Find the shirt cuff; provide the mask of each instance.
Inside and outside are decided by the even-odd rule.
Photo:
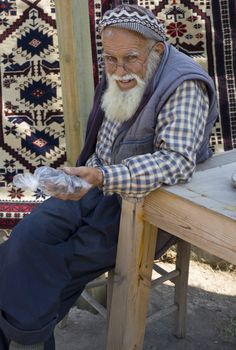
[[[101,166],[100,167],[103,173],[104,178],[103,187],[102,189],[105,195],[109,194],[118,193],[120,194],[125,193],[129,193],[130,191],[131,181],[129,169],[125,166],[120,164],[119,165]]]

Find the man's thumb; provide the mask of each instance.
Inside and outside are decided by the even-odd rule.
[[[70,175],[74,175],[78,176],[80,172],[79,171],[77,167],[64,167],[63,170],[66,174]]]

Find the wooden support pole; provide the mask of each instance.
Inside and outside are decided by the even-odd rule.
[[[142,207],[142,203],[131,203],[123,200],[116,265],[113,282],[114,281],[109,322],[107,344],[107,350],[139,350],[143,349],[144,334],[149,294],[151,282],[151,277],[156,243],[157,229],[148,223],[143,222]]]
[[[112,298],[113,289],[114,279],[114,270],[110,270],[108,273],[107,290],[107,325],[109,325],[110,315],[111,304]]]
[[[94,88],[92,61],[90,34],[88,0],[55,0],[57,25],[59,46],[62,87],[63,103],[65,126],[67,155],[68,165],[74,165],[83,144],[84,138],[84,132],[86,123],[92,104]]]
[[[184,338],[186,334],[186,325],[187,303],[188,280],[191,245],[187,242],[180,240],[177,245],[177,254],[176,267],[180,272],[180,276],[176,277],[175,288],[175,304],[178,305],[178,310],[176,314],[176,319],[175,321],[176,325],[175,334],[177,338]]]

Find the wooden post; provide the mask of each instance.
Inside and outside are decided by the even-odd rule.
[[[107,325],[109,325],[110,315],[111,304],[112,298],[113,289],[114,279],[114,270],[110,270],[108,273],[107,288]]]
[[[90,34],[88,0],[55,0],[59,47],[63,102],[65,125],[67,157],[68,165],[74,165],[83,144],[85,127],[88,115],[90,111],[92,104],[94,88]]]
[[[179,306],[176,315],[176,319],[175,321],[176,325],[175,334],[177,338],[184,338],[186,334],[186,325],[187,303],[188,280],[189,270],[190,257],[191,245],[187,242],[180,240],[177,245],[177,252],[176,269],[179,269],[180,273],[180,276],[176,277],[175,288],[175,303]]]
[[[113,282],[114,281],[108,330],[107,350],[139,350],[143,349],[143,345],[149,292],[151,284],[151,278],[156,241],[156,236],[157,229],[148,223],[143,222],[142,207],[142,203],[131,203],[123,200],[116,265]]]

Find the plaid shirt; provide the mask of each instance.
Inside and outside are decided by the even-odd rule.
[[[111,121],[105,118],[98,134],[95,153],[89,158],[86,164],[87,166],[100,167],[103,172],[104,178],[103,190],[105,194],[119,193],[122,197],[129,198],[142,198],[155,189],[159,187],[163,184],[173,185],[179,182],[185,182],[190,180],[196,165],[196,153],[203,139],[206,120],[208,115],[209,102],[204,83],[188,80],[181,84],[171,96],[164,106],[159,114],[155,131],[154,146],[155,152],[131,157],[123,160],[121,164],[115,165],[111,165],[111,151],[114,140],[122,123]]]

